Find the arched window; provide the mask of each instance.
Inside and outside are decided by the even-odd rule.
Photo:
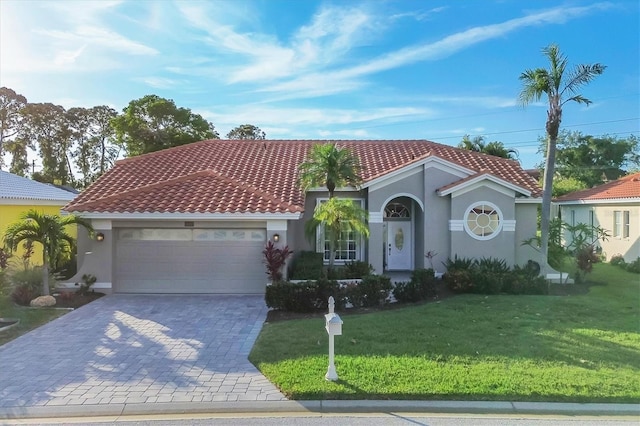
[[[385,207],[384,214],[384,218],[410,218],[410,213],[408,209],[403,204],[399,203],[390,203]]]

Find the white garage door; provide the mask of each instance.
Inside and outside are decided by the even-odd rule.
[[[130,229],[117,229],[115,291],[121,293],[210,293],[247,294],[264,293],[267,280],[262,253],[266,240],[266,231],[259,229],[160,229],[156,228]]]

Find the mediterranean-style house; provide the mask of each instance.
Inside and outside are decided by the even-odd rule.
[[[77,193],[62,189],[52,185],[42,183],[0,170],[0,248],[2,244],[5,231],[8,225],[20,219],[21,214],[32,208],[47,214],[60,214],[61,208],[74,199]],[[33,253],[29,259],[30,265],[42,265],[42,247],[38,244],[34,244]],[[24,250],[21,244],[13,255],[11,265],[23,256]],[[69,232],[75,237],[75,228]]]
[[[268,239],[297,252],[312,250],[323,252],[328,262],[327,244],[321,231],[312,242],[305,238],[304,223],[313,215],[314,207],[328,197],[325,187],[303,193],[298,186],[298,169],[313,145],[327,141],[299,140],[207,140],[122,160],[64,209],[90,219],[99,239],[81,241],[78,275],[91,274],[97,277],[96,287],[105,291],[145,293],[263,293],[267,282],[262,252]],[[438,253],[431,261],[439,269],[449,257],[491,257],[504,259],[510,264],[522,264],[540,258],[536,251],[520,243],[536,234],[537,207],[541,200],[541,191],[535,179],[523,170],[518,162],[423,140],[363,140],[330,142],[354,152],[361,161],[363,184],[358,188],[337,188],[336,196],[353,199],[367,209],[370,234],[368,240],[345,234],[335,263],[361,260],[370,263],[376,272],[405,271],[429,266],[425,253]]]
[[[603,228],[610,235],[606,240],[598,242],[607,260],[616,255],[622,255],[627,262],[635,261],[640,255],[640,173],[634,173],[595,187],[567,194],[554,200],[559,210],[559,215],[563,221],[571,225],[582,223]],[[569,234],[564,238],[570,238]]]

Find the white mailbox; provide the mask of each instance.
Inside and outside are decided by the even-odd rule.
[[[329,335],[342,335],[342,326],[343,322],[338,314],[332,313],[328,313],[330,314],[325,314],[326,324],[326,329]]]
[[[329,337],[329,364],[325,378],[328,380],[335,381],[339,379],[335,368],[334,355],[334,336],[338,335],[342,335],[342,326],[343,322],[338,315],[334,312],[335,302],[333,297],[329,297],[328,301],[329,313],[325,315],[326,324],[325,327]]]

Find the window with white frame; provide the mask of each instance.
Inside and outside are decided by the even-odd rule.
[[[589,210],[588,212],[589,222],[589,235],[592,241],[593,242],[595,241],[596,235],[594,230],[595,226],[595,215],[593,210]]]
[[[482,202],[473,205],[468,208],[465,215],[464,227],[468,234],[475,239],[482,240],[488,240],[493,238],[501,231],[503,220],[503,216],[500,210],[495,204],[488,202]]]
[[[623,211],[622,235],[623,238],[629,238],[630,234],[630,211],[626,210],[628,211]]]
[[[335,254],[335,261],[337,264],[360,260],[363,258],[363,252],[364,242],[361,236],[349,229],[345,226],[341,231],[338,244]],[[325,232],[325,228],[321,226],[316,229],[316,251],[323,253],[323,260],[328,263],[331,255],[330,247],[330,243],[327,232]],[[364,200],[360,199],[352,199],[353,202],[360,204],[364,209]],[[318,199],[317,203],[327,202],[327,199]]]
[[[613,237],[621,237],[622,233],[622,211],[614,211],[613,235]]]

